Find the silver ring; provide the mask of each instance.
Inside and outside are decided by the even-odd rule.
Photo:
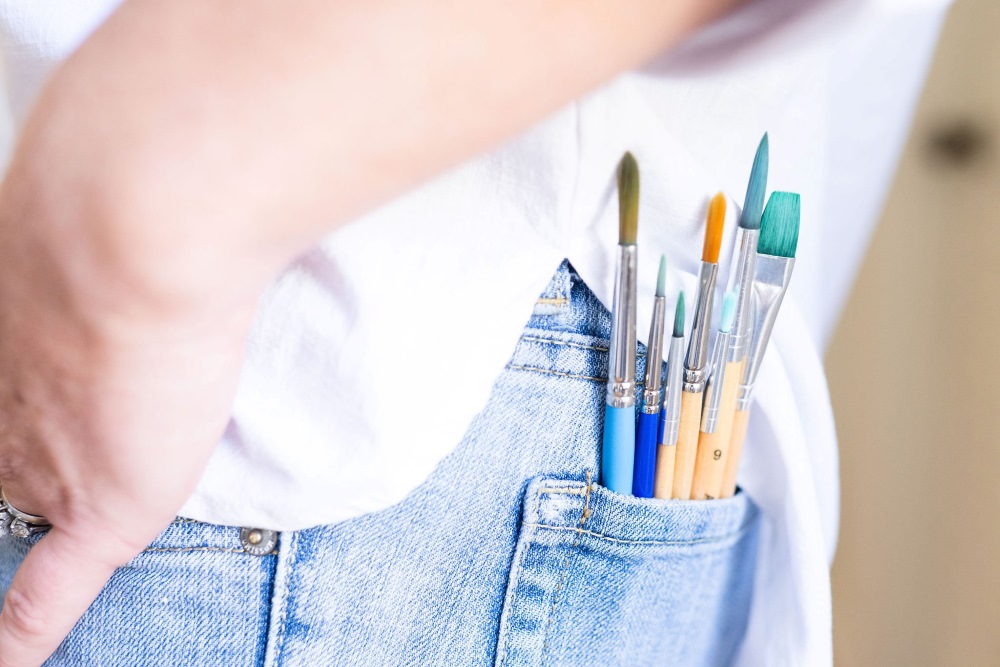
[[[50,523],[45,517],[24,512],[13,506],[7,499],[2,486],[0,486],[0,537],[9,534],[23,539],[44,531],[51,527]]]

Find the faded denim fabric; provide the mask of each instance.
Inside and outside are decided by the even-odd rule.
[[[597,484],[610,322],[608,313],[565,262],[540,300],[509,363],[496,382],[489,401],[454,452],[402,502],[386,510],[341,523],[281,535],[276,555],[256,556],[243,552],[237,528],[177,520],[143,553],[118,572],[48,665],[108,665],[289,666],[476,665],[715,666],[730,663],[744,635],[751,597],[759,521],[757,509],[742,492],[730,499],[713,501],[666,501],[618,495]],[[422,360],[409,360],[406,371],[420,376],[416,391],[440,391],[445,410],[448,391],[461,391],[461,359],[452,360],[455,382],[435,385]],[[0,583],[6,586],[29,544],[9,538],[0,543]]]

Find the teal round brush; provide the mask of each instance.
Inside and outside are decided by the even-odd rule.
[[[737,475],[748,427],[753,386],[784,295],[787,291],[795,261],[800,219],[800,198],[798,194],[786,192],[774,192],[769,199],[762,219],[753,289],[752,335],[739,389],[728,455],[726,461],[720,497],[728,497],[735,493]]]

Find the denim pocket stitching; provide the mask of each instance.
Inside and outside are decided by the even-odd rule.
[[[561,568],[559,581],[553,593],[553,598],[549,613],[541,655],[542,659],[547,655],[551,633],[552,623],[561,590],[565,581],[571,555],[584,533],[583,527],[586,521],[591,515],[589,507],[591,488],[592,473],[589,469],[586,474],[587,480],[584,497],[584,505],[578,525],[576,529],[568,528],[570,530],[576,530],[577,535],[567,552]],[[567,493],[572,493],[573,486],[565,489],[553,490],[544,488],[539,490],[539,498],[544,492]],[[536,528],[541,527],[546,527],[545,524],[533,523],[535,524],[526,524]]]
[[[245,550],[241,549],[205,546],[196,546],[194,547],[148,547],[143,550],[143,553],[168,553],[191,552],[219,552],[250,555]]]
[[[535,531],[533,527],[534,523],[523,524],[531,531],[523,537],[523,542],[519,539],[516,547],[514,559],[510,571],[508,585],[508,593],[504,601],[501,626],[499,630],[501,644],[498,645],[495,667],[501,667],[506,656],[510,637],[510,631],[511,617],[516,604],[519,581],[524,562],[534,537]],[[540,494],[536,494],[533,499],[534,503],[529,513],[536,514],[540,500]]]
[[[725,541],[744,534],[752,526],[756,516],[752,512],[743,523],[734,530],[719,534],[700,538],[685,540],[632,540],[614,537],[605,534],[583,529],[582,522],[577,526],[559,526],[537,522],[524,524],[533,528],[560,531],[571,531],[577,533],[577,538],[574,542],[574,547],[583,534],[600,539],[620,544],[655,546],[690,546]],[[590,514],[588,507],[592,484],[590,471],[587,471],[587,484],[570,482],[563,486],[548,486],[538,489],[538,496],[557,494],[586,495],[584,511],[589,518]]]
[[[521,336],[521,340],[527,342],[533,342],[589,350],[601,352],[609,352],[608,346],[598,346],[555,339],[525,334]]]
[[[752,521],[748,521],[735,530],[724,534],[709,537],[690,540],[631,540],[612,537],[604,534],[582,529],[582,527],[556,526],[545,524],[525,524],[531,527],[557,531],[570,531],[578,533],[577,538],[574,542],[574,547],[583,534],[615,543],[633,545],[687,546],[726,541],[744,533],[752,526]]]
[[[604,353],[610,352],[608,345],[591,345],[558,339],[528,334],[523,334],[520,339],[522,341],[550,345],[568,347]],[[641,358],[646,356],[645,350],[637,350],[637,357]]]
[[[543,487],[538,490],[538,495],[547,494],[586,495],[589,491],[589,485],[585,486],[548,487]]]
[[[278,626],[275,632],[274,645],[274,651],[272,657],[272,664],[278,665],[282,652],[287,622],[289,590],[287,582],[280,603],[281,607],[279,613]],[[288,560],[286,568],[289,577],[291,577],[297,555],[298,532],[293,532],[290,537]]]
[[[597,377],[558,371],[534,367],[512,364],[508,364],[507,369],[517,371],[526,371],[537,372],[561,377],[581,379],[602,383],[607,382],[606,378]]]

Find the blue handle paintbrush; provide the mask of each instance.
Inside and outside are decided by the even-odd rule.
[[[657,445],[659,439],[662,390],[662,359],[666,301],[665,297],[666,263],[665,255],[661,257],[648,344],[642,408],[639,413],[636,436],[634,472],[632,488],[633,494],[638,497],[648,498],[653,497],[656,471]]]
[[[621,161],[618,178],[620,227],[612,310],[612,325],[609,355],[609,366],[602,450],[601,482],[616,493],[629,494],[632,489],[635,441],[636,322],[637,238],[639,183],[638,166],[632,154],[627,152]]]

